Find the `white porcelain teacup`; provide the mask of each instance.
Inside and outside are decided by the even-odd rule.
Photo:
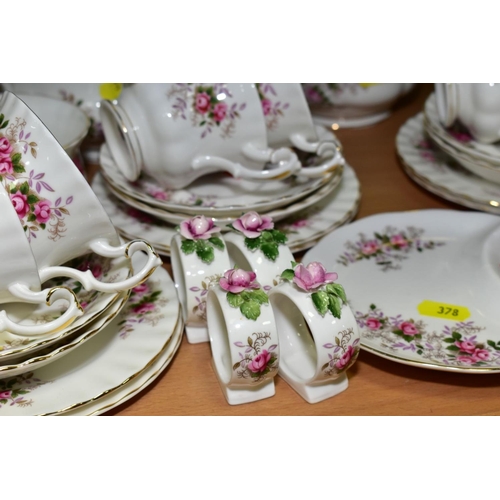
[[[123,89],[118,102],[103,100],[101,106],[101,118],[104,134],[112,156],[126,178],[131,181],[135,181],[143,170],[165,187],[179,189],[187,186],[202,175],[225,170],[238,178],[262,180],[284,178],[298,171],[301,166],[295,154],[288,148],[273,149],[268,146],[264,119],[259,98],[254,84],[236,83],[220,84],[214,83],[181,84],[169,83],[137,83]]]
[[[321,263],[314,262],[307,265],[299,264],[282,273],[283,282],[269,291],[269,298],[273,309],[280,342],[281,355],[279,375],[309,403],[315,403],[334,396],[348,388],[346,372],[357,358],[359,351],[360,333],[354,316],[347,302],[343,288],[335,282],[337,278],[337,273],[328,273]]]
[[[0,186],[0,232],[1,236],[0,241],[0,331],[7,330],[11,333],[22,336],[33,337],[50,333],[67,325],[83,313],[74,293],[66,287],[55,287],[43,290],[35,260],[30,247],[16,213],[13,208],[8,194],[2,186]],[[1,304],[13,302],[20,302],[52,305],[57,299],[65,299],[69,304],[68,308],[60,317],[53,321],[29,326],[19,324],[9,318],[5,311],[1,308]],[[0,149],[2,144],[0,139]]]
[[[261,102],[266,124],[269,146],[274,147],[283,147],[292,146],[301,151],[314,154],[323,158],[318,166],[308,168],[309,174],[314,170],[320,175],[332,170],[337,166],[346,164],[342,154],[340,144],[331,134],[326,140],[318,135],[304,92],[300,83],[256,83]]]
[[[179,227],[180,233],[173,237],[171,243],[171,261],[174,280],[183,316],[187,338],[190,343],[209,342],[206,319],[206,300],[209,288],[218,281],[231,266],[226,246],[220,235],[220,228],[214,225],[212,219],[204,216],[196,216],[181,222]]]
[[[233,405],[251,402],[275,395],[274,378],[278,372],[280,354],[278,336],[273,311],[270,305],[268,296],[261,288],[256,279],[255,273],[241,269],[229,269],[217,284],[209,289],[207,301],[207,322],[212,354],[212,364],[223,392],[229,404]]]
[[[0,98],[0,153],[4,161],[0,163],[1,183],[5,187],[30,244],[42,283],[54,277],[71,277],[80,281],[85,288],[108,292],[118,292],[134,287],[148,278],[157,266],[161,265],[161,260],[152,247],[145,240],[138,240],[122,245],[115,228],[90,186],[58,142],[44,124],[24,102],[12,93],[5,91]],[[132,276],[121,282],[103,283],[94,278],[90,271],[84,273],[62,265],[72,259],[92,252],[110,258],[126,256],[130,258],[135,252],[143,250],[148,254],[147,264]]]
[[[82,147],[83,156],[89,163],[99,164],[99,149],[104,140],[99,113],[101,99],[118,99],[123,84],[97,83],[51,83],[53,82],[35,83],[30,83],[2,83],[1,85],[7,90],[16,94],[45,96],[55,99],[59,99],[79,108],[87,115],[90,120],[90,129]]]
[[[500,140],[500,84],[496,83],[435,83],[436,102],[438,114],[441,124],[445,127],[449,127],[458,120],[467,127],[471,135],[479,142],[490,144]]]
[[[224,238],[230,258],[231,267],[235,266],[244,269],[251,269],[259,278],[259,282],[266,291],[276,284],[284,270],[290,267],[294,258],[292,253],[286,244],[287,238],[285,234],[275,228],[271,216],[261,215],[253,210],[244,214],[229,225],[232,230],[224,234]]]

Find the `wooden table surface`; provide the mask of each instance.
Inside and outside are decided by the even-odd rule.
[[[189,344],[185,336],[177,354],[165,371],[146,389],[127,402],[106,413],[106,415],[168,415],[172,416],[195,415],[237,416],[242,415],[342,415],[346,416],[369,415],[500,415],[500,375],[471,375],[415,368],[389,361],[362,350],[356,363],[348,372],[349,388],[334,398],[312,405],[308,404],[279,377],[275,377],[276,393],[274,397],[253,403],[236,406],[228,406],[210,364],[211,352],[209,343]],[[425,99],[433,89],[432,84],[421,84],[400,103],[388,119],[372,126],[360,129],[341,129],[336,132],[344,147],[345,158],[354,169],[361,183],[362,196],[359,211],[355,220],[377,213],[432,208],[468,210],[438,197],[418,186],[403,171],[396,154],[395,137],[400,127],[410,117],[422,111]],[[171,272],[169,259],[165,258],[165,268]],[[296,256],[299,261],[303,253]]]

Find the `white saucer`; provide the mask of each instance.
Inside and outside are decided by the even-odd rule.
[[[131,197],[150,206],[154,206],[167,211],[195,215],[202,214],[214,217],[222,217],[239,216],[243,212],[251,210],[266,212],[289,204],[312,193],[328,182],[335,172],[316,179],[308,179],[302,176],[292,176],[282,180],[272,180],[261,182],[256,182],[240,179],[236,179],[225,173],[218,173],[204,176],[183,190],[166,190],[160,187],[154,179],[149,178],[144,174],[134,183],[128,182],[118,168],[110,154],[108,146],[105,142],[101,149],[101,157],[100,161],[102,174],[108,182],[112,184]]]
[[[338,272],[338,282],[344,286],[352,309],[360,327],[362,348],[382,357],[404,364],[431,369],[468,373],[500,373],[500,316],[498,312],[498,298],[500,294],[500,219],[492,214],[446,210],[422,210],[418,211],[381,214],[364,218],[337,230],[326,237],[304,256],[304,262],[321,261],[328,270]]]
[[[152,364],[142,371],[138,377],[110,392],[98,399],[75,409],[62,413],[61,416],[96,416],[108,411],[124,403],[142,391],[161,375],[172,361],[181,344],[183,336],[183,322],[178,322],[177,327],[172,336],[168,344]]]
[[[78,300],[84,309],[84,314],[67,327],[42,337],[32,338],[23,338],[6,331],[0,333],[0,364],[12,364],[22,357],[36,352],[70,335],[86,325],[94,319],[112,303],[120,297],[121,293],[106,293],[93,290],[89,291],[83,289],[80,283],[71,278],[61,278],[48,281],[44,285],[44,289],[56,286],[65,286],[73,290]],[[91,269],[99,280],[105,282],[122,281],[131,275],[130,261],[124,257],[113,259],[102,257],[95,254],[88,255],[75,259],[65,265],[83,270]],[[21,324],[32,325],[59,316],[60,312],[56,306],[37,305],[22,303],[1,304],[0,309],[5,310],[10,317]]]
[[[424,119],[423,112],[419,114],[409,119],[400,129],[396,138],[397,151],[407,174],[417,183],[429,191],[443,198],[467,207],[500,215],[500,187],[474,174],[457,163],[431,143],[424,131]]]
[[[182,323],[179,304],[174,284],[167,271],[160,266],[145,284],[135,288],[128,302],[118,317],[91,339],[74,351],[38,370],[12,378],[0,380],[0,415],[53,415],[76,408],[97,400],[137,378],[147,369],[153,365],[170,342],[179,322]],[[134,264],[147,257],[140,253],[133,256]]]
[[[12,377],[23,374],[30,371],[37,370],[69,353],[80,346],[85,342],[89,340],[111,322],[126,304],[130,295],[130,291],[125,291],[120,294],[119,299],[113,303],[102,313],[95,319],[80,329],[74,334],[59,341],[39,351],[35,352],[33,356],[14,364],[4,364],[0,365],[0,379]]]
[[[353,169],[346,164],[339,186],[316,204],[300,210],[291,217],[277,222],[276,227],[286,233],[288,238],[287,244],[292,252],[297,252],[308,248],[330,231],[353,219],[358,209],[360,198],[360,185]],[[97,183],[93,186],[100,201],[118,231],[125,239],[143,238],[150,242],[159,253],[165,256],[170,256],[170,241],[176,233],[175,227],[161,220],[118,201],[107,192],[99,182],[97,176]]]
[[[98,197],[106,196],[102,191],[108,191],[107,196],[111,196],[117,204],[123,203],[160,220],[162,220],[175,225],[179,224],[191,216],[184,213],[171,212],[148,204],[138,200],[130,196],[122,191],[114,185],[107,182],[104,176],[97,174],[92,181],[92,188]],[[309,195],[285,206],[262,212],[261,213],[270,216],[275,222],[281,220],[317,203],[328,196],[339,184],[341,180],[344,168],[340,166],[324,185]],[[235,221],[243,212],[233,216],[218,216],[215,214],[209,214],[213,219],[216,224],[224,230],[227,225]],[[200,208],[199,215],[205,214],[203,208]]]

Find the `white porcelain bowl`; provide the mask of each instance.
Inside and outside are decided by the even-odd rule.
[[[375,84],[359,83],[303,83],[303,88],[315,122],[329,127],[334,126],[346,128],[372,125],[388,117],[396,101],[415,87],[415,83],[379,83]]]

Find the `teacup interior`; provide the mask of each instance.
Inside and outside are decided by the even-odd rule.
[[[316,372],[317,362],[317,354],[314,340],[306,321],[299,309],[290,298],[278,292],[270,295],[270,299],[273,310],[279,337],[280,353],[280,368],[291,374],[300,380],[307,381],[313,378]]]
[[[219,300],[215,293],[209,293],[207,300],[207,322],[213,358],[219,376],[222,382],[226,384],[230,381],[232,372],[230,346],[229,343],[229,337],[225,319]]]

